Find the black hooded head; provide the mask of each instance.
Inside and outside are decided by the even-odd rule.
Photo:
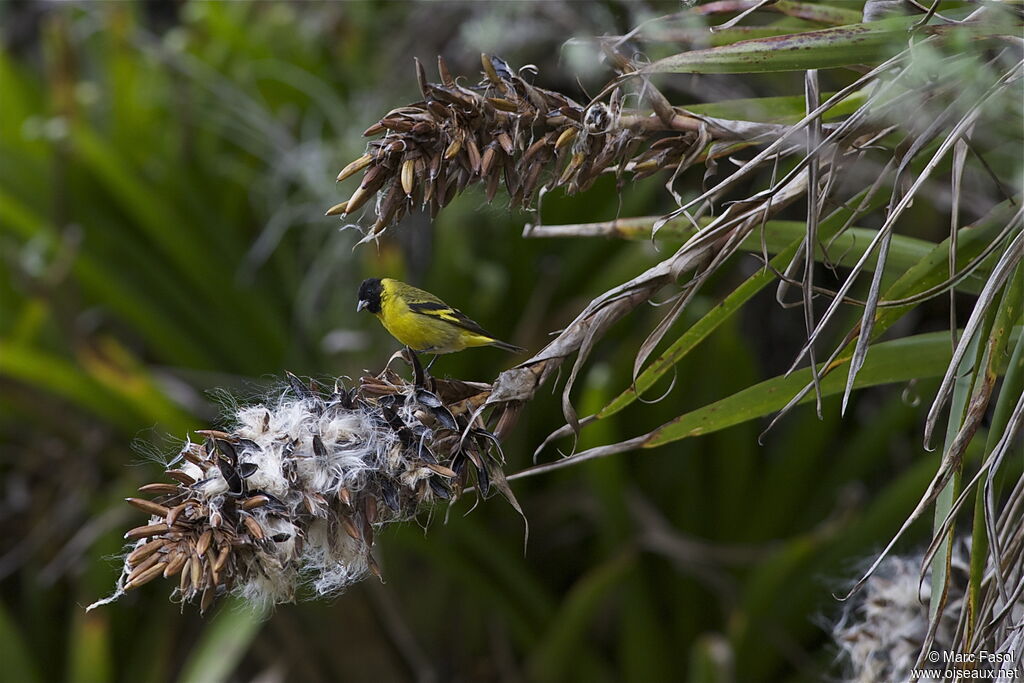
[[[381,309],[381,296],[383,288],[382,283],[380,278],[368,278],[361,283],[358,293],[358,297],[357,312],[366,309],[375,314],[380,313]]]

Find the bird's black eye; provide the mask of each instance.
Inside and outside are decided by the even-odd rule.
[[[360,308],[364,308],[372,313],[379,313],[381,310],[381,302],[382,284],[380,278],[370,278],[363,281],[360,286],[358,294],[358,300],[360,304]]]

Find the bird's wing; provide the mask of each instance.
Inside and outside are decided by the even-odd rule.
[[[410,310],[419,314],[443,320],[474,334],[492,339],[496,339],[478,324],[460,311],[451,307],[439,300],[434,301],[421,301],[411,302],[407,304]]]

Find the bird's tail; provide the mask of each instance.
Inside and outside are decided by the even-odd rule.
[[[514,353],[518,353],[526,351],[526,349],[498,340],[493,340],[489,345]]]

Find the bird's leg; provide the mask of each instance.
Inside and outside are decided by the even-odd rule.
[[[411,349],[411,347],[406,346],[405,352],[414,371],[414,382],[417,387],[425,387],[426,383],[427,374],[422,365],[416,352]]]

